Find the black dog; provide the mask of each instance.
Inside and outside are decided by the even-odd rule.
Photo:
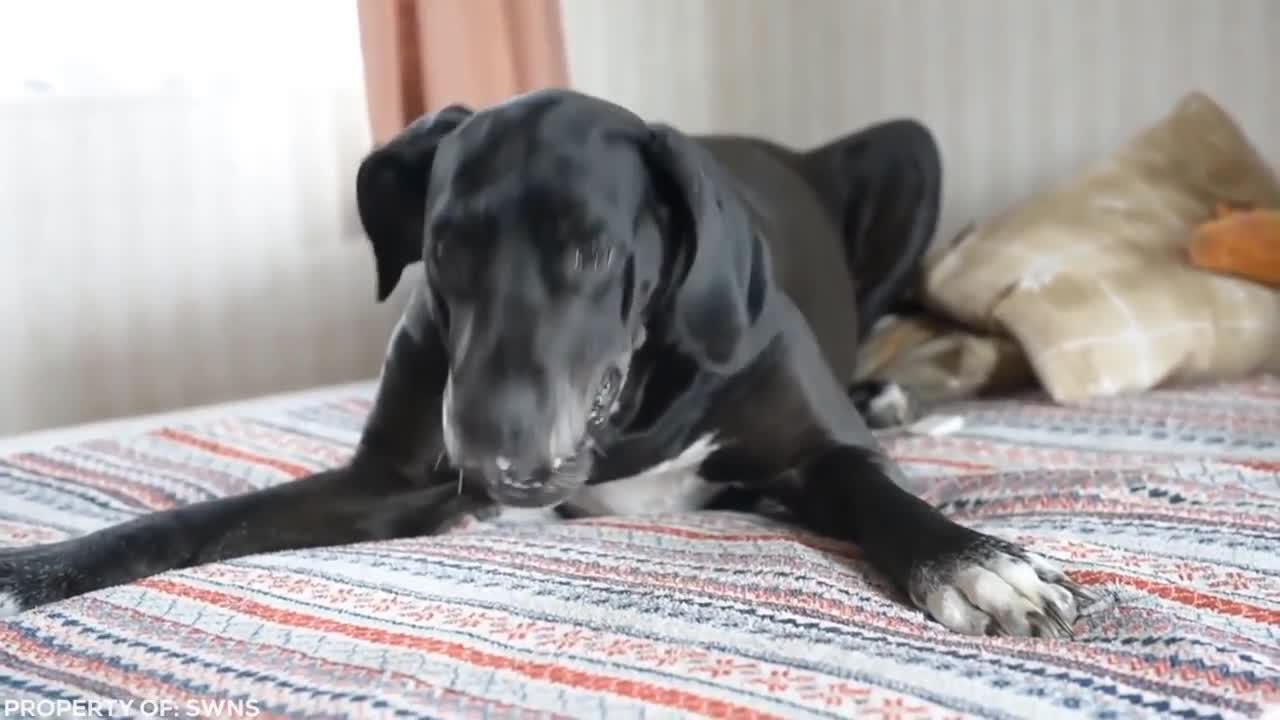
[[[426,280],[414,293],[389,345],[374,406],[350,464],[254,493],[155,513],[72,540],[0,553],[0,605],[15,611],[172,569],[257,553],[439,532],[459,516],[516,508],[556,508],[563,515],[679,510],[768,498],[812,531],[859,543],[867,558],[944,626],[968,634],[1069,635],[1083,591],[1043,558],[955,523],[900,486],[900,470],[880,450],[841,383],[852,371],[857,337],[901,294],[937,222],[940,162],[931,134],[910,120],[884,123],[802,154],[760,140],[731,137],[692,138],[597,99],[566,91],[540,91],[477,113],[456,105],[421,119],[363,161],[356,184],[360,213],[375,255],[380,301],[392,292],[406,267],[423,260]]]

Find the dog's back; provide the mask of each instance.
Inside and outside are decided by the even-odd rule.
[[[854,374],[858,340],[909,291],[936,226],[941,204],[941,162],[939,149],[929,130],[913,120],[891,120],[835,139],[819,147],[800,153],[759,138],[713,134],[697,138],[726,170],[743,201],[756,216],[770,252],[777,284],[789,296],[811,327],[836,376],[846,381]]]
[[[781,147],[758,139],[723,136],[707,136],[699,139],[731,176],[743,201],[758,218],[769,250],[778,287],[790,297],[812,328],[828,361],[838,377],[849,378],[854,368],[858,321],[856,298],[839,217],[824,205],[802,173],[801,156]]]

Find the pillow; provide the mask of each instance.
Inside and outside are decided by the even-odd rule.
[[[1280,183],[1229,115],[1205,94],[1193,93],[1181,99],[1170,114],[1082,173],[964,232],[954,247],[926,259],[924,293],[927,304],[956,320],[988,331],[1007,333],[1022,347],[1041,385],[1056,402],[1065,403],[1148,389],[1167,382],[1224,379],[1280,368],[1280,292],[1248,280],[1199,269],[1189,262],[1187,248],[1196,227],[1213,218],[1218,204],[1240,207],[1280,207]]]

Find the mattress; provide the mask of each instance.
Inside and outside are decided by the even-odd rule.
[[[966,420],[963,429],[947,436],[884,434],[884,445],[908,470],[913,488],[957,519],[1055,558],[1100,595],[1069,640],[964,637],[947,632],[904,603],[851,547],[804,533],[780,521],[730,513],[594,519],[543,525],[472,524],[445,536],[262,555],[175,572],[56,603],[0,621],[0,716],[67,716],[450,718],[556,717],[561,718],[1256,718],[1280,698],[1280,379],[1266,377],[1059,408],[1037,395],[948,407]],[[56,541],[154,510],[259,488],[341,462],[348,457],[370,404],[372,384],[8,441],[0,451],[0,545]]]

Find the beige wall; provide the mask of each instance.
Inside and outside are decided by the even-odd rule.
[[[647,116],[674,121],[690,130],[751,131],[802,145],[893,115],[913,115],[927,122],[938,134],[947,167],[943,233],[1046,182],[1122,140],[1139,125],[1166,111],[1180,95],[1194,88],[1208,92],[1231,110],[1267,156],[1280,162],[1280,6],[1277,0],[562,0],[572,79],[581,89],[609,97]]]

